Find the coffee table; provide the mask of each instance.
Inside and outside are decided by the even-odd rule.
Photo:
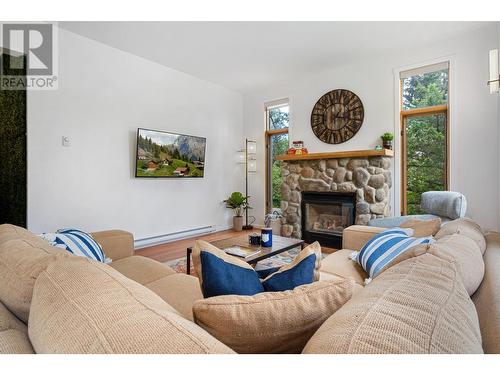
[[[247,234],[240,236],[211,242],[211,244],[220,249],[227,248],[233,246],[241,246],[257,250],[261,250],[258,253],[246,259],[240,258],[241,259],[252,265],[260,261],[300,246],[302,250],[305,243],[303,239],[296,239],[273,235],[272,242],[272,247],[263,247],[259,245],[249,245],[248,236]],[[186,255],[187,264],[186,265],[186,273],[190,275],[192,247],[188,247]]]

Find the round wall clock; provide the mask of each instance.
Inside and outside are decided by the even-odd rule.
[[[345,142],[353,137],[359,130],[362,125],[364,117],[364,110],[363,105],[358,96],[349,90],[337,89],[324,94],[317,102],[313,108],[311,115],[311,126],[314,134],[322,141],[331,144],[337,144]]]

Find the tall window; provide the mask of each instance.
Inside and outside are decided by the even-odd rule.
[[[288,134],[289,122],[289,109],[288,100],[281,100],[266,105],[266,149],[267,153],[266,158],[266,209],[268,213],[280,207],[281,195],[281,186],[282,180],[280,166],[280,161],[276,160],[276,157],[285,153],[289,146],[289,138]]]
[[[421,213],[420,207],[421,193],[428,191],[435,190],[439,191],[448,189],[449,177],[448,154],[449,150],[448,109],[449,63],[445,62],[407,71],[400,73],[401,93],[401,122],[402,156],[402,190],[401,199],[402,215]]]

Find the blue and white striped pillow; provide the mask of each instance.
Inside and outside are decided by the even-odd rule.
[[[419,238],[411,237],[413,233],[413,229],[409,228],[401,228],[397,227],[386,230],[376,235],[366,243],[360,251],[356,253],[353,259],[366,271],[370,278],[365,281],[368,282],[373,278],[380,274],[390,263],[416,245],[425,244],[429,244],[435,242],[432,237],[423,237]]]
[[[61,229],[54,233],[44,233],[40,236],[51,243],[54,246],[67,250],[77,256],[82,256],[104,263],[109,263],[111,259],[107,259],[101,246],[87,233],[77,229]]]

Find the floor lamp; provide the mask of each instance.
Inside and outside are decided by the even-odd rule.
[[[239,152],[239,163],[245,165],[245,196],[248,197],[248,179],[249,173],[256,172],[256,141],[245,139],[245,148]],[[245,224],[242,229],[253,229],[253,226],[249,223],[249,219],[248,208],[245,208]]]

